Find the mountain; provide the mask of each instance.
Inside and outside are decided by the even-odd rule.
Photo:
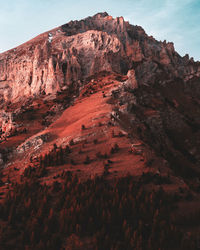
[[[195,249],[198,242],[200,202],[200,107],[200,62],[196,62],[186,54],[183,58],[175,51],[173,43],[161,42],[146,34],[142,27],[130,24],[121,17],[114,18],[105,12],[77,21],[73,21],[44,33],[25,43],[0,55],[0,124],[1,128],[0,155],[1,174],[0,179],[0,195],[1,199],[0,222],[2,249],[162,249]]]
[[[200,64],[195,62],[186,55],[183,59],[175,52],[173,43],[160,42],[156,41],[153,37],[149,37],[141,27],[132,25],[124,21],[123,17],[113,18],[106,13],[101,13],[80,21],[74,21],[40,35],[28,42],[18,47],[4,53],[0,55],[1,89],[1,98],[5,101],[18,101],[24,97],[37,96],[43,93],[56,93],[75,81],[81,81],[90,76],[103,70],[125,74],[137,64],[141,67],[136,71],[136,75],[141,84],[147,84],[153,80],[155,74],[162,75],[162,67],[169,78],[179,77],[184,80],[200,75]],[[149,73],[151,70],[151,74],[144,77],[143,74]]]

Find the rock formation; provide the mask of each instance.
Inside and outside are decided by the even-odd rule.
[[[80,21],[72,21],[62,26],[42,34],[26,43],[18,47],[1,54],[0,55],[0,95],[2,101],[10,101],[15,102],[24,98],[37,96],[41,94],[55,93],[80,80],[81,81],[94,74],[106,70],[126,74],[129,70],[134,69],[138,84],[148,84],[155,80],[155,75],[160,75],[161,79],[165,75],[171,78],[178,77],[187,80],[193,77],[200,75],[200,64],[195,62],[187,56],[181,57],[174,49],[173,43],[159,42],[152,37],[148,36],[142,28],[128,23],[122,17],[114,18],[105,13],[100,13],[92,17],[89,17]]]

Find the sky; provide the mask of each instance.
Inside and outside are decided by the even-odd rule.
[[[132,24],[142,26],[148,35],[153,35],[157,40],[174,42],[175,48],[179,54],[183,56],[187,53],[196,60],[200,60],[200,0],[102,0],[98,1],[92,0],[5,0],[0,0],[0,53],[17,46],[29,40],[37,35],[73,20],[78,20],[95,14],[98,12],[106,12],[114,17],[122,16]]]

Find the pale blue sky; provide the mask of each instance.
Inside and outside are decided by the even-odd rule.
[[[187,53],[196,60],[200,60],[200,0],[101,0],[99,1],[89,0],[18,0],[0,0],[0,52],[10,49],[28,40],[41,33],[66,23],[71,20],[80,19],[93,15],[99,12],[107,11],[111,16],[122,16],[132,24],[136,24],[142,26],[149,35],[153,35],[158,40],[165,40],[174,42],[176,50],[182,55]]]

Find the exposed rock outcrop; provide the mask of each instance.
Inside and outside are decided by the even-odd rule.
[[[3,135],[3,137],[9,136],[12,131],[16,128],[16,125],[13,120],[13,114],[10,112],[1,111],[0,114],[0,122],[1,132]]]
[[[109,71],[114,71],[120,73],[127,73],[129,69],[135,69],[135,74],[138,84],[147,84],[155,80],[155,75],[159,74],[162,76],[166,74],[170,77],[178,77],[187,80],[192,77],[200,75],[200,63],[195,63],[187,56],[182,58],[175,52],[173,43],[159,42],[152,37],[147,36],[145,32],[141,27],[132,25],[125,21],[123,17],[113,18],[106,13],[100,13],[92,17],[89,17],[80,21],[72,21],[62,26],[45,33],[18,47],[4,53],[0,54],[0,95],[2,100],[15,101],[31,96],[36,96],[42,93],[51,94],[61,90],[78,80],[81,80],[87,77],[104,70]]]
[[[19,153],[23,153],[27,151],[28,149],[33,148],[35,150],[39,149],[43,144],[45,141],[46,143],[50,135],[47,133],[48,134],[37,135],[39,136],[34,136],[31,138],[26,140],[22,145],[18,146],[16,150],[18,154]]]
[[[130,70],[129,70],[127,74],[128,79],[126,80],[125,85],[130,88],[133,89],[137,88],[138,86],[136,78],[134,69]]]

